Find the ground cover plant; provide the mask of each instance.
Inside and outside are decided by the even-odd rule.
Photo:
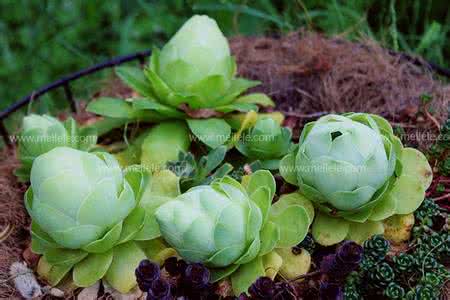
[[[53,117],[32,115],[24,118],[20,142],[18,151],[21,167],[17,173],[18,179],[30,182],[23,200],[31,220],[31,254],[37,262],[35,270],[40,280],[57,289],[48,292],[93,293],[97,296],[125,294],[150,299],[174,299],[181,296],[190,299],[356,299],[378,297],[393,299],[432,299],[442,293],[449,276],[447,268],[449,243],[447,209],[430,198],[448,200],[447,178],[449,121],[440,130],[438,141],[427,154],[403,144],[390,123],[380,115],[369,113],[324,113],[304,125],[299,133],[297,126],[286,127],[285,115],[274,110],[274,101],[263,92],[245,92],[260,82],[236,76],[236,60],[231,56],[228,43],[214,20],[206,16],[192,16],[160,50],[156,49],[145,68],[117,67],[117,76],[133,91],[125,98],[99,96],[86,107],[87,112],[100,116],[83,126],[70,119],[63,124]],[[44,292],[33,277],[26,279],[36,285],[20,285],[22,275],[14,279],[23,296]]]

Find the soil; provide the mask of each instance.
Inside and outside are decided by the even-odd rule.
[[[424,149],[435,141],[431,138],[412,139],[416,136],[421,136],[428,132],[430,137],[438,133],[438,128],[446,116],[450,98],[450,86],[442,84],[424,64],[416,65],[403,55],[394,55],[373,41],[365,40],[358,43],[350,42],[338,37],[327,38],[319,34],[300,31],[281,37],[236,37],[231,39],[231,47],[237,61],[239,75],[262,81],[262,85],[254,89],[266,93],[276,100],[277,108],[287,116],[287,122],[297,128],[301,127],[306,122],[328,113],[339,113],[352,111],[376,113],[385,117],[394,124],[403,128],[405,142]]]
[[[25,185],[17,182],[16,178],[13,174],[14,169],[20,166],[16,158],[14,149],[7,149],[2,152],[0,157],[0,232],[5,232],[5,239],[0,239],[0,299],[11,299],[15,294],[14,288],[11,285],[9,279],[9,268],[13,262],[22,261],[22,252],[29,243],[29,219],[23,204],[23,195],[26,189]]]
[[[284,125],[292,127],[296,136],[305,123],[325,114],[353,111],[377,113],[385,117],[398,127],[405,143],[425,149],[431,145],[446,115],[450,97],[450,87],[444,84],[424,65],[415,65],[402,55],[393,55],[372,41],[367,40],[355,43],[339,38],[327,38],[319,34],[304,32],[295,32],[282,37],[236,37],[231,39],[230,44],[237,61],[239,75],[262,81],[262,85],[253,90],[268,93],[277,103],[276,109],[282,111],[287,117]],[[22,254],[29,243],[29,219],[23,206],[23,195],[27,186],[16,181],[12,171],[19,165],[12,149],[2,151],[0,159],[0,233],[10,225],[6,240],[0,240],[0,299],[10,299],[15,294],[8,274],[11,263],[22,260]],[[102,90],[95,95],[125,97],[133,96],[131,91],[114,78],[103,86]],[[98,118],[85,112],[81,104],[82,111],[75,116],[78,122],[86,124]],[[424,133],[431,133],[430,138],[410,138]]]

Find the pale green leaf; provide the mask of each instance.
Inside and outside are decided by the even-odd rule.
[[[384,230],[384,227],[382,222],[376,222],[368,221],[364,223],[357,223],[351,222],[349,227],[349,231],[347,235],[347,239],[350,240],[354,241],[357,243],[361,244],[366,240],[370,238],[371,236],[379,234],[383,234]]]
[[[316,217],[312,225],[312,233],[313,237],[319,244],[324,246],[328,246],[339,243],[345,239],[349,231],[350,223],[342,218],[337,218],[329,216],[323,213],[319,213]]]
[[[100,97],[89,103],[86,109],[89,112],[94,113],[99,115],[113,118],[130,119],[134,117],[134,111],[132,107],[131,103],[127,102],[122,99],[109,97]]]
[[[135,270],[141,261],[146,258],[145,253],[139,248],[135,242],[129,242],[116,246],[113,250],[113,260],[105,276],[106,281],[115,289],[122,293],[126,293],[136,286]]]
[[[412,148],[404,148],[402,152],[401,162],[402,164],[402,174],[407,175],[413,176],[419,178],[423,188],[426,190],[430,185],[432,181],[433,177],[433,172],[429,163],[427,159],[423,153],[416,149]]]
[[[231,127],[224,120],[215,118],[208,119],[188,119],[187,122],[193,134],[202,142],[208,146],[212,148],[216,148],[228,141],[230,137],[231,133]]]
[[[260,234],[261,244],[260,252],[259,252],[258,256],[264,255],[268,253],[274,249],[278,243],[280,239],[280,230],[279,226],[274,223],[270,221],[268,221],[263,228]]]
[[[235,100],[235,103],[246,103],[257,104],[266,107],[272,107],[276,106],[272,99],[265,94],[263,93],[253,93],[239,97]]]
[[[147,79],[142,69],[136,67],[124,66],[115,67],[115,71],[118,77],[127,85],[138,93],[143,96],[152,96],[153,94],[150,82]]]
[[[265,271],[263,263],[262,257],[258,257],[253,260],[245,265],[241,265],[238,270],[231,275],[231,279],[233,291],[235,295],[239,295],[244,292],[246,292],[253,282],[260,277],[265,275]]]
[[[302,241],[305,237],[308,232],[308,229],[310,224],[310,220],[306,209],[298,205],[293,205],[288,207],[284,210],[277,214],[271,214],[270,221],[274,222],[280,229],[280,239],[277,244],[277,247],[291,247],[296,245]]]
[[[113,250],[111,249],[103,253],[91,254],[83,260],[77,264],[75,266],[73,270],[73,279],[75,284],[80,287],[88,287],[92,285],[99,280],[105,275],[109,268],[112,262],[113,258]]]
[[[285,181],[293,185],[298,185],[295,161],[296,161],[294,153],[290,153],[285,156],[280,162],[279,170],[281,175]]]

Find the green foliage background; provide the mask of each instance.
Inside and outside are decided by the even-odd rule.
[[[0,8],[0,110],[33,90],[66,74],[116,56],[150,48],[155,45],[161,46],[190,15],[197,13],[205,13],[215,18],[223,30],[228,35],[240,34],[255,35],[273,32],[286,32],[303,26],[330,34],[342,34],[352,39],[365,35],[377,39],[384,45],[393,49],[423,55],[428,59],[448,67],[450,63],[450,44],[448,39],[450,27],[450,12],[447,0],[252,0],[224,0],[220,1],[206,0],[193,1],[173,0],[117,0],[101,1],[91,0],[1,0]],[[90,94],[110,72],[106,71],[75,83],[75,93],[77,97],[84,97]],[[65,101],[53,101],[62,97],[61,90],[45,97],[32,107],[39,112],[61,109]]]

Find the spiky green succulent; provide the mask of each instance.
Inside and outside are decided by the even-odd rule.
[[[346,284],[344,288],[344,299],[349,300],[358,300],[362,298],[358,290],[357,286],[356,286],[352,284]]]
[[[380,261],[384,259],[388,252],[390,248],[390,243],[381,235],[375,235],[370,238],[364,242],[364,255],[372,257],[375,261]]]
[[[433,300],[438,298],[439,292],[431,286],[429,285],[419,285],[414,288],[413,294],[412,292],[413,298],[410,299],[419,300]],[[407,299],[409,299],[408,296]]]
[[[380,287],[384,287],[386,286],[393,281],[395,277],[395,273],[391,266],[385,262],[380,262],[382,263],[377,264],[372,272],[369,272],[369,276],[371,280],[372,283],[376,286]]]
[[[23,118],[22,129],[18,138],[18,157],[21,163],[21,167],[15,171],[15,175],[22,181],[29,181],[29,178],[33,162],[38,156],[47,152],[55,148],[64,146],[82,150],[89,150],[92,146],[96,144],[97,138],[95,130],[90,128],[80,129],[72,118],[67,119],[64,123],[55,118],[47,115],[41,115],[31,114]]]
[[[259,277],[265,275],[264,258],[276,248],[289,248],[297,244],[305,237],[314,213],[309,208],[305,208],[305,201],[297,201],[292,198],[271,204],[275,193],[275,180],[269,171],[256,171],[242,184],[227,176],[221,179],[216,180],[209,185],[197,186],[180,195],[173,200],[161,206],[156,212],[156,216],[162,236],[184,259],[190,262],[200,262],[210,267],[212,272],[214,282],[230,275],[234,291],[236,295],[247,290],[251,283]]]
[[[405,292],[403,288],[397,283],[396,282],[392,282],[388,284],[384,291],[384,295],[389,299],[403,299]]]
[[[401,272],[406,272],[404,273],[412,272],[415,264],[415,260],[413,255],[405,253],[401,253],[393,257],[394,266],[396,271]]]
[[[286,181],[299,187],[301,193],[312,201],[321,212],[315,219],[312,229],[313,237],[322,245],[331,245],[346,239],[362,242],[372,235],[383,233],[384,229],[382,221],[396,214],[408,214],[416,210],[424,199],[425,191],[431,183],[432,175],[431,168],[423,153],[411,148],[404,148],[400,140],[395,136],[389,123],[380,116],[362,113],[350,113],[343,115],[327,115],[314,122],[308,123],[304,128],[301,135],[298,149],[284,157],[280,165],[280,172]]]
[[[226,154],[227,150],[226,146],[221,146],[211,151],[197,160],[196,160],[193,154],[189,152],[179,152],[178,159],[174,161],[169,161],[167,164],[167,168],[177,175],[180,181],[180,187],[183,192],[195,186],[211,183],[214,179],[223,177],[233,170],[233,166],[228,163],[222,164]]]

